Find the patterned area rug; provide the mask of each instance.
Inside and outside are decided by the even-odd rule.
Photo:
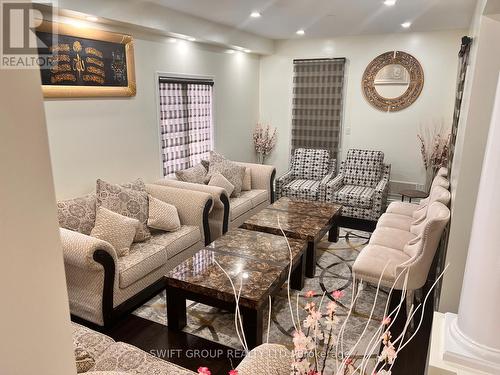
[[[304,309],[305,303],[313,301],[318,305],[325,291],[324,307],[332,299],[331,293],[336,290],[344,291],[345,295],[338,301],[337,315],[339,319],[334,332],[337,333],[343,323],[348,312],[351,301],[352,289],[352,265],[360,251],[367,243],[370,233],[341,229],[341,236],[337,244],[328,242],[326,237],[318,244],[316,273],[314,278],[310,279],[306,278],[304,289],[300,292],[291,290],[291,297],[295,307],[297,294],[300,294],[299,305],[299,311],[302,321],[306,316]],[[384,315],[388,297],[386,291],[381,290],[376,301],[372,317],[369,321],[370,312],[373,306],[376,292],[375,287],[367,286],[360,294],[355,310],[348,321],[343,338],[342,352],[347,354],[356,343],[360,335],[366,327],[365,339],[356,346],[351,357],[355,360],[363,356],[368,342],[376,331]],[[225,311],[187,300],[187,309],[188,321],[184,331],[188,333],[238,349],[242,347],[238,339],[234,326],[234,313]],[[281,344],[293,350],[292,334],[294,330],[290,315],[286,287],[283,287],[279,295],[274,299],[271,311],[271,322],[269,336],[269,342]],[[162,292],[135,311],[134,314],[143,318],[167,325],[165,292]],[[304,296],[306,291],[314,291],[314,298],[308,298]],[[264,343],[267,338],[267,326],[264,330]],[[336,361],[331,359],[329,368]],[[377,346],[374,352],[379,352]]]

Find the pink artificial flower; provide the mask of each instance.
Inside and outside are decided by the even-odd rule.
[[[351,359],[350,357],[346,359],[345,362],[346,366],[348,366],[352,364],[353,362],[352,357]]]
[[[389,317],[385,317],[382,322],[383,325],[389,325],[391,322],[391,318]]]
[[[229,371],[229,375],[238,375],[238,370],[233,370],[235,369]]]
[[[337,290],[332,293],[333,298],[337,300],[343,297],[344,297],[345,293],[346,292],[339,290]]]
[[[320,373],[314,370],[310,370],[307,374],[308,375],[320,375]]]
[[[205,375],[211,375],[211,371],[206,367],[199,367],[198,370],[198,374]]]
[[[310,290],[305,293],[305,297],[308,298],[314,297],[315,294],[314,291]]]
[[[313,311],[315,308],[315,303],[313,302],[309,302],[311,303],[307,303],[305,306],[305,310],[309,311]]]

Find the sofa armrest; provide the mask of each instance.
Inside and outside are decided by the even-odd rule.
[[[294,171],[290,170],[285,173],[285,174],[281,176],[276,179],[276,198],[278,199],[282,197],[282,191],[284,186],[293,181],[293,172]]]
[[[174,205],[177,209],[181,223],[185,225],[199,226],[203,238],[206,244],[211,243],[210,231],[208,217],[213,205],[213,200],[211,195],[203,192],[181,189],[172,187],[153,184],[146,184],[146,191],[154,197],[167,203]]]
[[[238,373],[240,375],[289,375],[291,372],[292,356],[290,351],[285,346],[274,344],[264,344],[257,347],[248,353],[242,361],[237,367]]]
[[[186,182],[173,179],[164,178],[154,182],[154,184],[159,185],[182,189],[207,193],[211,195],[214,203],[214,205],[222,207],[224,206],[225,202],[229,200],[227,193],[223,188],[215,186]]]
[[[274,166],[251,163],[238,162],[236,163],[251,170],[251,185],[252,189],[257,189],[264,190],[268,191],[270,203],[274,201],[274,181],[276,170]]]
[[[328,182],[326,184],[326,188],[327,192],[331,192],[330,193],[338,190],[344,185],[343,181],[344,177],[342,173],[336,176]]]
[[[102,266],[99,261],[97,263],[95,256],[99,251],[103,251],[111,256],[116,265],[117,262],[117,255],[115,250],[112,245],[105,241],[77,232],[62,228],[60,228],[60,236],[63,252],[64,262],[79,268],[93,270],[101,270]]]
[[[325,176],[320,182],[319,191],[319,200],[321,201],[325,201],[326,199],[326,188],[327,184],[335,178],[335,170],[333,170]]]

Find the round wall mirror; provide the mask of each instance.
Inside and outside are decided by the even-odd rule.
[[[363,76],[362,87],[366,98],[377,109],[387,112],[392,112],[399,111],[409,106],[415,102],[419,96],[422,90],[424,82],[424,75],[423,70],[418,60],[411,55],[400,51],[386,52],[374,59],[368,66]]]

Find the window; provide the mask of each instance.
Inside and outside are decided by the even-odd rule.
[[[344,83],[345,59],[328,59],[294,60],[293,100],[292,119],[292,153],[297,148],[316,148],[330,150],[332,157],[339,153],[341,132],[342,128]]]
[[[204,80],[160,77],[159,81],[160,109],[160,135],[163,169],[163,175],[167,176],[177,171],[189,168],[206,158],[213,147],[213,121],[212,117],[213,89],[214,82],[210,80]]]

